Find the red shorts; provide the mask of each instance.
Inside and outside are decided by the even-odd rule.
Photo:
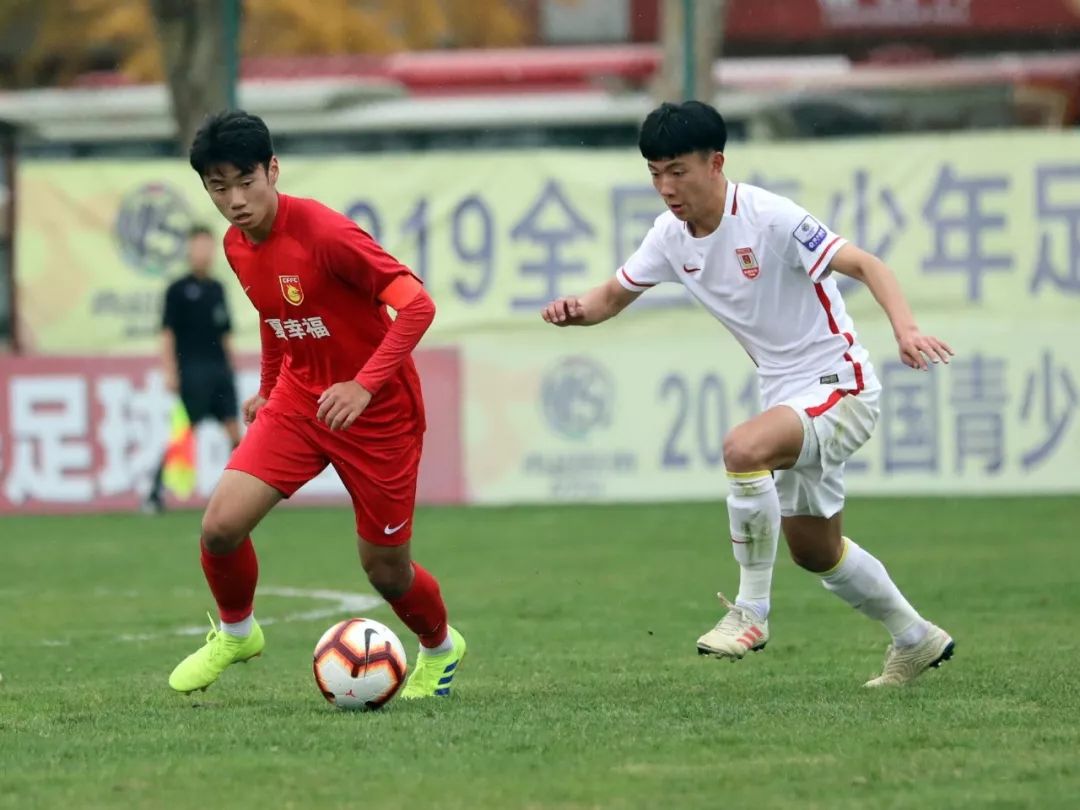
[[[422,436],[412,432],[387,436],[372,435],[355,430],[333,431],[314,418],[283,413],[270,404],[262,407],[229,461],[227,468],[247,473],[259,479],[288,497],[330,465],[336,470],[352,499],[358,535],[372,544],[391,546],[403,544],[411,538],[419,463],[422,449]]]

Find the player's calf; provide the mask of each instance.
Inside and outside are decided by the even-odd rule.
[[[376,547],[362,540],[361,554],[369,579],[384,596],[400,620],[417,635],[420,647],[412,672],[402,693],[404,699],[449,695],[452,681],[465,654],[465,642],[462,635],[448,625],[447,612],[437,580],[426,570],[409,559],[407,546],[392,548]],[[404,572],[400,571],[402,563],[407,566]]]
[[[832,569],[820,574],[824,586],[861,613],[882,624],[892,637],[882,675],[868,682],[867,686],[890,686],[908,684],[930,668],[935,668],[951,657],[954,647],[953,639],[940,628],[924,619],[904,597],[880,561],[848,538],[844,537],[840,559]]]
[[[262,632],[254,618],[253,603],[258,577],[258,560],[249,532],[281,497],[278,492],[253,476],[233,470],[226,470],[204,514],[200,544],[200,562],[217,607],[221,622],[220,628],[213,626],[205,644],[176,667],[169,679],[170,686],[177,691],[188,692],[205,688],[214,682],[229,665],[261,654],[264,644]]]
[[[776,555],[781,518],[779,501],[772,476],[767,470],[741,473],[728,472],[729,492],[726,501],[733,555],[740,566],[740,584],[735,604],[751,611],[761,619],[767,618],[770,610],[771,584]]]

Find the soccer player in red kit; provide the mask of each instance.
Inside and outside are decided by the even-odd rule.
[[[244,420],[250,426],[211,497],[201,524],[201,564],[218,607],[221,625],[210,632],[205,645],[181,662],[170,675],[170,687],[185,694],[211,685],[230,664],[251,659],[262,652],[265,639],[252,611],[259,567],[250,534],[270,509],[332,464],[352,497],[361,562],[371,583],[420,642],[420,652],[401,697],[447,696],[466,643],[450,625],[436,578],[412,561],[410,549],[416,485],[425,421],[420,381],[410,354],[434,318],[435,306],[417,278],[348,218],[313,200],[287,196],[275,190],[280,170],[268,128],[258,116],[230,110],[210,117],[195,135],[189,160],[221,214],[232,224],[224,239],[227,259],[261,320],[262,356],[260,392],[242,405]],[[392,321],[386,307],[398,312]]]

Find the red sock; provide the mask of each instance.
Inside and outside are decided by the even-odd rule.
[[[389,603],[396,614],[408,628],[418,636],[422,645],[429,648],[441,645],[447,639],[447,612],[441,594],[437,580],[416,562],[412,563],[414,574],[414,582],[405,594]]]
[[[201,563],[208,583],[217,604],[221,621],[229,623],[241,622],[252,613],[254,596],[258,575],[258,560],[251,540],[248,536],[234,551],[224,555],[214,555],[201,545]]]

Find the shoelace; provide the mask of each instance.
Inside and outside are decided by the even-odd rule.
[[[713,630],[719,630],[727,625],[732,625],[736,626],[740,620],[745,621],[751,621],[746,612],[740,607],[728,600],[723,593],[718,592],[717,596],[728,612],[715,626]]]
[[[220,637],[224,635],[215,623],[211,614],[208,611],[207,615],[211,628],[206,637],[206,642],[213,645],[212,647],[211,656],[216,659],[224,655],[227,649],[225,643],[213,643]]]

